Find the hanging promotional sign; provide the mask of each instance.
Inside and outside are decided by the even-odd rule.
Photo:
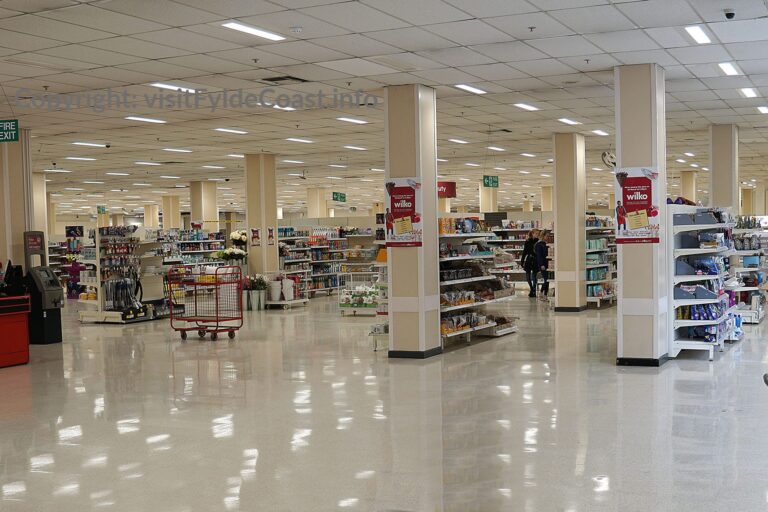
[[[391,178],[385,185],[387,196],[385,214],[386,240],[387,247],[422,247],[422,237],[423,231],[421,215],[422,208],[421,193],[421,182],[416,178]]]
[[[615,190],[616,204],[610,206],[614,211],[617,244],[642,243],[659,243],[659,220],[658,173],[654,168],[634,167],[616,168],[615,175]]]
[[[438,198],[456,198],[456,182],[438,181],[437,186]]]
[[[254,247],[260,247],[261,245],[261,238],[260,229],[258,228],[251,228],[251,246]]]

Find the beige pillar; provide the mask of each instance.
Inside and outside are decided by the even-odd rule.
[[[553,211],[553,186],[542,186],[541,189],[541,211]]]
[[[144,206],[144,213],[143,224],[145,228],[159,228],[159,209],[158,205],[154,204],[148,204]]]
[[[259,153],[257,154],[246,154],[245,159],[246,205],[246,224],[249,229],[260,229],[261,235],[261,242],[259,246],[248,247],[248,269],[250,274],[273,272],[279,270],[277,219],[276,159],[275,154]],[[272,234],[270,245],[270,229]]]
[[[522,211],[525,212],[533,212],[533,201],[529,199],[525,199],[522,203]]]
[[[438,212],[441,213],[450,213],[451,211],[451,198],[438,198]]]
[[[111,221],[109,213],[97,213],[96,226],[97,227],[108,227],[111,225]]]
[[[219,231],[219,217],[217,199],[217,189],[216,182],[206,181],[196,181],[190,183],[190,196],[191,218],[191,222],[203,222],[203,229],[213,233]]]
[[[576,312],[586,309],[585,260],[585,225],[586,197],[584,192],[586,188],[585,141],[584,136],[578,133],[557,133],[553,135],[554,149],[554,210],[556,245],[555,258],[555,276],[556,282],[555,311]]]
[[[326,189],[322,188],[307,188],[307,218],[323,218],[328,216],[328,212],[326,196]]]
[[[613,211],[616,206],[615,192],[609,192],[608,195],[607,205],[609,210]]]
[[[482,182],[478,183],[479,195],[479,213],[489,213],[498,211],[498,205],[497,194],[498,188],[484,187]]]
[[[739,201],[738,145],[739,133],[738,126],[731,124],[710,125],[710,192],[709,196],[710,206],[732,207],[734,212],[738,211]]]
[[[766,215],[766,204],[765,199],[766,187],[764,182],[758,182],[755,187],[753,191],[753,215],[762,216]]]
[[[326,216],[329,218],[331,218],[335,217],[335,209],[333,208],[328,208],[326,212]]]
[[[33,213],[33,219],[32,230],[48,232],[47,207],[48,197],[47,197],[45,177],[44,173],[32,173]]]
[[[167,230],[177,228],[181,228],[182,224],[181,220],[180,205],[180,200],[179,196],[173,195],[167,195],[162,198],[163,228]]]
[[[372,212],[370,213],[375,214],[385,213],[385,207],[383,202],[379,201],[375,201],[373,204]]]
[[[667,267],[672,264],[667,261],[665,240],[662,235],[659,244],[618,244],[618,328],[617,364],[636,365],[660,365],[668,351],[668,339],[672,334],[667,331],[667,299]],[[657,182],[659,203],[660,232],[665,233],[666,205],[665,86],[663,69],[655,64],[640,64],[615,67],[615,71],[617,167],[654,167],[658,172]]]
[[[741,201],[739,214],[748,216],[754,214],[753,202],[754,194],[754,189],[750,188],[741,188]]]
[[[422,214],[423,230],[421,247],[389,247],[389,357],[425,358],[442,352],[442,342],[440,334],[439,275],[437,223],[436,98],[435,89],[421,85],[399,85],[386,88],[386,178],[402,178],[413,177],[421,182]]]
[[[19,141],[0,143],[0,259],[4,267],[9,259],[15,264],[24,265],[23,232],[35,228],[35,195],[33,189],[33,174],[31,169],[30,146],[30,129],[20,129]],[[45,226],[41,226],[40,230],[45,230]]]
[[[47,195],[47,227],[48,239],[50,240],[53,236],[57,234],[56,223],[56,206],[57,204],[54,197],[49,193]]]
[[[283,207],[277,207],[277,217],[279,220],[284,218],[284,212]]]
[[[681,196],[694,202],[697,202],[697,171],[681,171],[680,194]]]
[[[116,214],[111,214],[111,225],[114,226],[121,226],[125,225],[124,214],[120,213]],[[146,213],[146,207],[145,209],[145,215]]]

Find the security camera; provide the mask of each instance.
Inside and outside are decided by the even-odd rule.
[[[111,148],[111,144],[109,143],[108,143],[104,146],[108,149]]]
[[[55,161],[53,163],[52,161],[52,166],[55,168],[57,164]]]
[[[231,180],[229,178],[225,178],[225,182],[229,182]]]
[[[725,9],[724,12],[725,18],[728,20],[733,20],[735,17],[735,11],[732,9]]]

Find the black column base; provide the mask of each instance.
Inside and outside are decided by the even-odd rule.
[[[616,362],[617,366],[631,366],[654,367],[659,367],[669,360],[668,354],[667,356],[666,354],[657,359],[651,358],[617,358]]]
[[[441,354],[443,350],[441,346],[440,346],[424,351],[412,351],[392,350],[388,351],[388,358],[403,358],[420,359],[424,359]]]
[[[583,305],[585,306],[571,307],[555,307],[554,310],[556,312],[578,312],[576,313],[583,311],[587,309],[587,305]]]

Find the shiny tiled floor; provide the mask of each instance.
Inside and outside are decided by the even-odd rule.
[[[247,327],[234,342],[181,342],[164,321],[125,327],[79,325],[68,310],[65,345],[34,347],[32,365],[0,370],[0,510],[5,511],[309,511],[354,510],[379,511],[679,511],[766,510],[768,391],[761,382],[766,360],[765,326],[751,327],[749,336],[709,363],[703,353],[668,363],[661,369],[615,368],[615,310],[555,316],[543,305],[520,299],[511,306],[520,316],[521,333],[487,341],[425,361],[388,361],[384,352],[373,353],[367,334],[370,318],[339,318],[333,298],[314,300],[307,309],[248,313]]]

